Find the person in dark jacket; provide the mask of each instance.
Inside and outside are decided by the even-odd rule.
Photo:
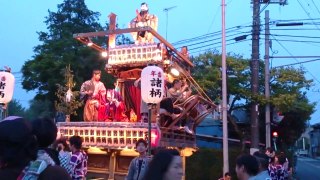
[[[37,118],[32,121],[33,134],[36,136],[38,143],[39,148],[37,153],[41,152],[40,153],[44,152],[48,154],[53,161],[54,165],[60,165],[60,162],[58,156],[59,156],[59,152],[53,148],[49,147],[55,142],[57,135],[58,130],[53,120],[49,118]]]
[[[51,165],[47,163],[45,159],[39,159],[37,155],[37,141],[36,137],[32,133],[32,127],[30,122],[21,117],[15,116],[9,116],[0,122],[0,179],[12,180],[23,179],[55,180],[57,179],[62,180],[69,180],[71,179],[67,172],[61,167],[55,165]]]
[[[181,180],[183,175],[182,159],[178,151],[174,149],[164,149],[166,150],[161,150],[155,154],[152,160],[149,165],[148,169],[145,175],[143,180]]]

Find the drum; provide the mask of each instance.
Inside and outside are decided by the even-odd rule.
[[[202,118],[204,114],[208,114],[208,110],[207,109],[203,104],[199,103],[195,105],[191,110],[189,114],[189,118],[190,117],[195,121],[199,121],[199,119],[201,116]]]
[[[186,113],[187,115],[189,111],[190,113],[190,110],[194,109],[194,107],[198,104],[199,100],[197,95],[194,95],[190,97],[184,101],[181,105],[187,113]],[[179,104],[178,106],[180,106]]]

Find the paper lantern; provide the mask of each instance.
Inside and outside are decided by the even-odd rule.
[[[150,103],[155,104],[159,103],[162,99],[164,94],[164,75],[163,70],[159,67],[152,65],[144,68],[141,73],[141,94],[142,100],[146,103]]]
[[[12,99],[14,89],[15,79],[14,77],[11,73],[7,72],[0,72],[0,103],[5,104],[9,103]]]

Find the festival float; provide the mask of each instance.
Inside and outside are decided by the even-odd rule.
[[[129,164],[132,158],[139,154],[135,151],[135,142],[141,138],[148,140],[151,145],[151,151],[160,148],[174,148],[180,151],[185,166],[185,159],[197,150],[196,143],[196,128],[206,116],[215,110],[216,106],[192,77],[190,72],[194,65],[189,59],[187,47],[178,50],[165,39],[157,33],[157,26],[158,20],[156,16],[148,13],[148,7],[143,7],[139,13],[137,9],[137,15],[130,23],[129,28],[123,29],[116,29],[116,14],[110,13],[109,30],[97,32],[89,32],[74,34],[74,38],[89,47],[101,53],[106,59],[105,72],[111,74],[117,79],[114,90],[108,90],[105,94],[108,105],[105,109],[108,113],[107,118],[100,118],[82,122],[61,122],[57,124],[59,136],[68,137],[79,135],[84,139],[83,146],[87,150],[89,156],[88,169],[89,175],[93,177],[100,177],[106,179],[117,179],[127,174]],[[169,101],[163,97],[169,90],[166,86],[178,78],[189,93],[181,92],[181,97]],[[116,45],[116,36],[120,34],[128,34],[132,35],[135,44],[125,45]],[[91,40],[98,37],[106,37],[107,47],[101,46]],[[174,114],[167,113],[169,107],[179,111]],[[128,113],[124,114],[124,108]],[[154,98],[158,99],[153,102]]]

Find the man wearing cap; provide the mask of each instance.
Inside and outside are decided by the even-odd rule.
[[[101,76],[101,71],[99,70],[94,70],[92,74],[92,78],[91,79],[84,82],[81,87],[80,92],[80,98],[84,100],[85,101],[85,105],[83,115],[84,121],[105,121],[106,119],[106,89],[104,85],[100,80]]]
[[[157,31],[158,22],[158,18],[155,15],[149,14],[149,9],[147,4],[146,3],[142,3],[140,9],[140,13],[137,9],[136,12],[137,16],[130,22],[129,27],[129,28],[144,27],[148,26],[152,28],[156,31]],[[152,34],[146,31],[141,31],[137,32],[132,32],[133,39],[135,40],[135,44],[139,44],[152,43],[154,42]]]

